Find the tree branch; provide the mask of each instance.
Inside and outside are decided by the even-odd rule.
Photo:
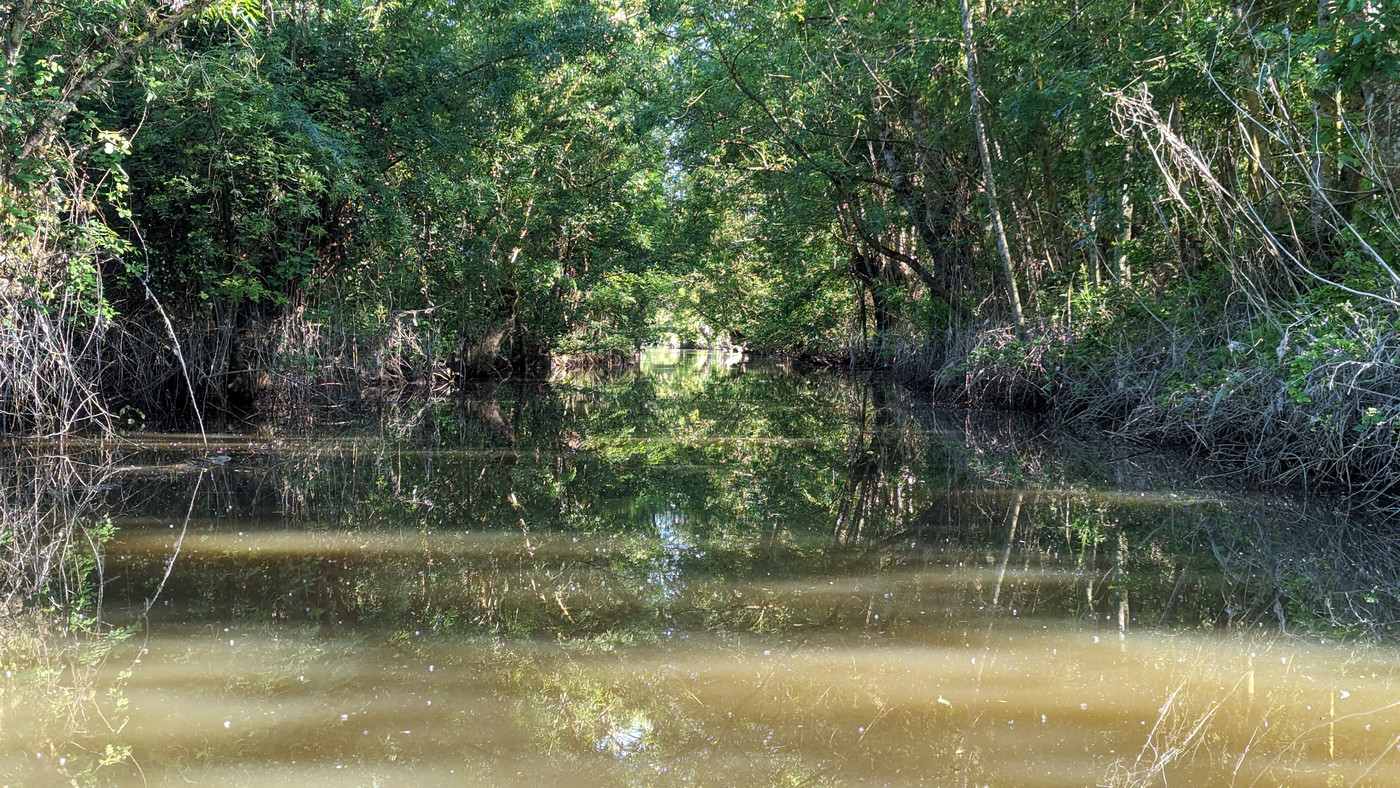
[[[75,73],[61,99],[33,125],[25,136],[19,155],[20,160],[28,159],[40,148],[48,144],[79,101],[100,87],[116,69],[124,65],[141,52],[187,21],[199,15],[212,4],[212,0],[193,0],[176,13],[157,22],[155,26],[119,47],[110,57],[85,76]]]

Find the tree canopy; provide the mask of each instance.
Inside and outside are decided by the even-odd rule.
[[[1163,424],[1257,371],[1275,383],[1250,395],[1300,406],[1331,394],[1342,362],[1385,372],[1366,389],[1390,390],[1400,242],[1400,49],[1395,8],[1362,0],[1250,5],[1217,2],[950,3],[778,0],[527,0],[465,4],[449,0],[3,1],[0,5],[0,295],[5,301],[0,417],[4,430],[62,432],[117,418],[249,413],[293,383],[350,379],[400,383],[539,370],[547,357],[622,354],[651,342],[721,344],[884,368],[1025,404],[1048,403],[1120,419],[1151,402]],[[1172,347],[1171,373],[1146,376],[1136,399],[1088,398],[1106,367],[1161,373],[1158,347]],[[1393,407],[1383,394],[1348,410],[1346,429],[1389,429]]]

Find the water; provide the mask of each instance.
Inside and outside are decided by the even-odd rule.
[[[1400,572],[1387,527],[1313,503],[1234,494],[1175,457],[1049,438],[1023,420],[936,413],[913,394],[703,354],[653,353],[636,373],[538,386],[494,385],[448,403],[402,402],[330,410],[311,426],[216,438],[208,448],[192,436],[144,436],[117,450],[12,455],[0,474],[9,537],[0,546],[13,578],[0,643],[0,777],[9,784],[480,785],[774,785],[1393,784],[1400,781],[1400,698],[1392,639]]]

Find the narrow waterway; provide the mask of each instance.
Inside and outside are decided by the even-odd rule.
[[[408,401],[332,409],[303,424],[233,436],[142,436],[117,449],[0,458],[5,534],[0,550],[12,577],[0,643],[0,778],[10,785],[810,785],[1155,785],[1400,784],[1400,697],[1393,630],[1400,608],[1400,558],[1392,525],[1313,502],[1240,496],[1179,458],[1121,446],[1090,446],[1046,435],[1031,421],[935,412],[917,394],[713,354],[652,351],[634,372],[536,385],[496,384],[447,402]]]

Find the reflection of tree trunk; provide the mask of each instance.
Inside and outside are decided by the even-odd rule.
[[[456,421],[459,428],[463,433],[482,437],[488,447],[511,447],[515,445],[520,415],[517,408],[508,415],[503,411],[498,386],[494,383],[477,383],[464,390],[458,401]]]
[[[1097,541],[1091,541],[1088,551],[1082,554],[1081,562],[1082,570],[1088,579],[1085,587],[1087,618],[1097,618],[1094,607],[1095,581],[1097,562]]]
[[[857,435],[851,441],[848,479],[837,512],[834,535],[838,542],[845,543],[859,540],[864,536],[870,515],[889,503],[886,486],[884,482],[886,465],[891,449],[888,442],[889,428],[893,423],[893,415],[880,388],[872,388],[871,403],[874,414],[873,422],[867,426],[868,411],[863,403]]]
[[[1014,542],[1024,493],[1017,491],[1006,517],[1006,535],[1001,556],[998,562],[991,604],[986,609],[986,628],[982,638],[982,654],[974,660],[978,670],[974,681],[974,699],[980,696],[984,677],[989,663],[995,659],[995,653],[991,645],[993,628],[996,621],[996,607],[999,603],[1000,593],[1012,546]],[[960,751],[962,767],[958,769],[960,787],[969,785],[968,777],[971,773],[970,767],[975,757],[971,743],[971,738],[976,729],[981,713],[975,701],[966,705],[967,714],[962,733]],[[965,8],[967,0],[962,0]]]
[[[1117,590],[1118,600],[1118,619],[1120,643],[1125,644],[1126,636],[1130,618],[1130,602],[1128,589],[1121,585],[1127,576],[1127,562],[1129,550],[1126,533],[1120,530],[1118,535],[1117,564],[1117,577],[1120,585]]]
[[[999,605],[999,599],[1017,528],[1020,511],[1024,496],[1024,492],[1016,492],[1006,518],[1006,535],[1002,552],[997,564],[995,583],[991,603],[993,607]]]

